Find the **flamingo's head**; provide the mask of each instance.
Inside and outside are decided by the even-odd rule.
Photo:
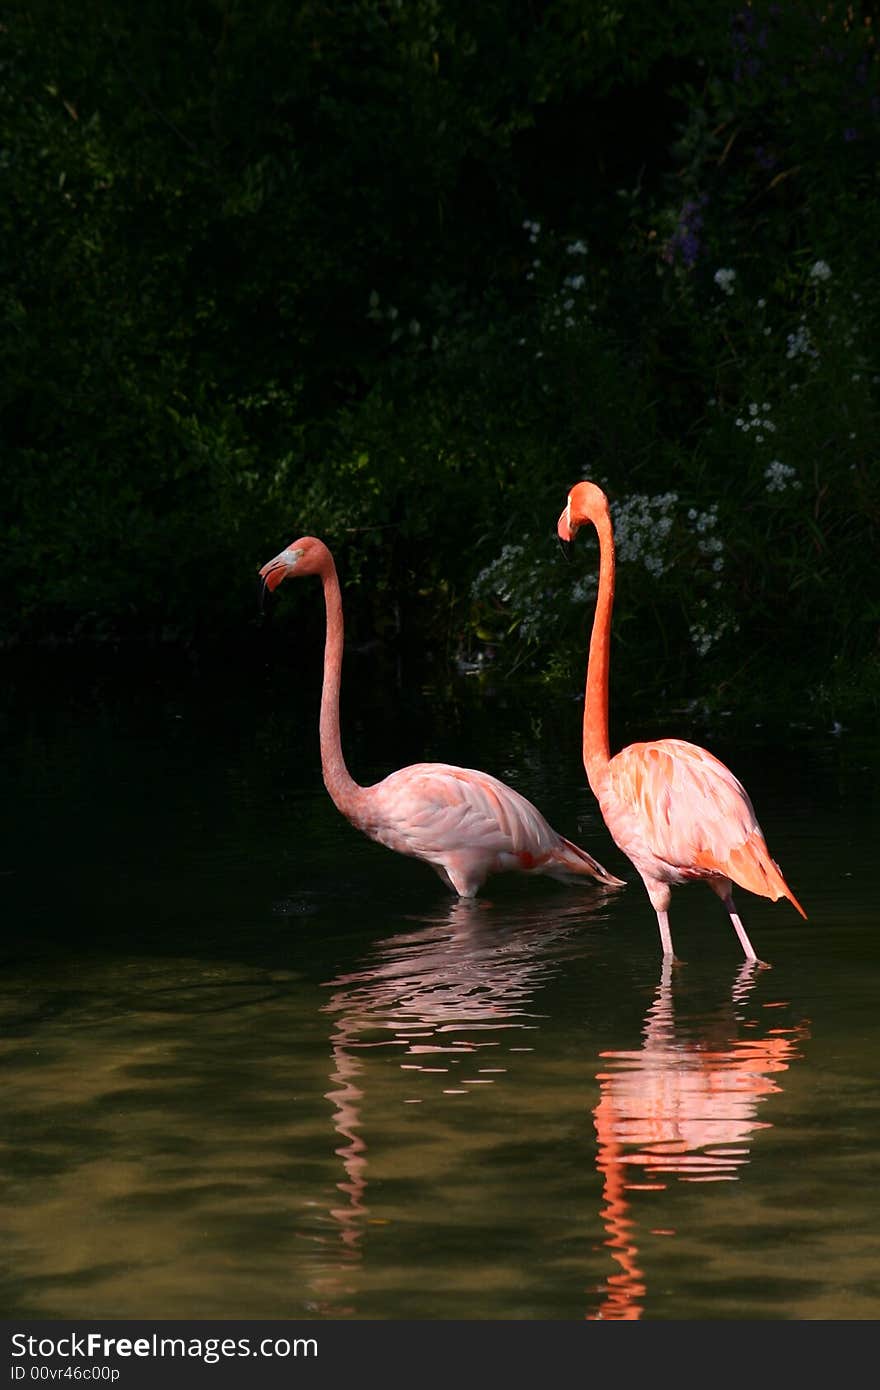
[[[585,481],[577,484],[570,490],[566,506],[559,519],[557,529],[559,537],[564,541],[572,541],[580,527],[587,522],[597,523],[600,517],[607,516],[609,510],[607,498],[604,493],[597,485]]]
[[[293,575],[297,577],[320,573],[326,568],[330,555],[325,545],[315,537],[307,536],[293,542],[260,569],[259,573],[265,587],[272,591],[285,579]]]

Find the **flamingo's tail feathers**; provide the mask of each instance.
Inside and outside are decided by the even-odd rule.
[[[551,860],[562,874],[574,874],[582,876],[590,876],[609,887],[617,887],[626,886],[625,881],[613,875],[588,853],[578,846],[561,836],[560,843],[555,855],[551,856]]]
[[[726,875],[741,886],[748,890],[776,901],[786,897],[806,920],[807,915],[788,885],[779,866],[771,857],[762,836],[755,832],[742,846],[732,852],[723,868]]]
[[[795,896],[786,884],[786,891],[785,895],[792,904],[804,919],[807,920],[807,914]]]

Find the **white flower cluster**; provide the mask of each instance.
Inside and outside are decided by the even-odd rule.
[[[819,356],[818,352],[812,345],[805,321],[802,319],[795,332],[787,335],[787,346],[786,357],[791,360],[799,356],[805,355],[815,359]]]
[[[703,597],[699,603],[700,616],[690,624],[690,635],[700,657],[705,656],[714,645],[728,632],[739,632],[739,623],[731,616],[716,615],[714,622],[710,623],[709,611],[710,601]],[[714,506],[706,515],[717,516],[717,510]],[[720,580],[713,585],[716,589],[720,587]]]
[[[739,624],[720,618],[712,628],[708,624],[708,620],[701,619],[690,625],[690,635],[700,657],[705,656],[709,651],[724,635],[728,631],[738,631]],[[700,606],[707,607],[705,599]]]
[[[571,603],[579,605],[595,597],[598,589],[598,574],[594,572],[577,579],[570,589]]]
[[[718,520],[718,503],[713,503],[705,513],[698,512],[696,508],[690,508],[687,515],[689,522],[693,523],[693,527],[700,535],[714,529]]]
[[[374,288],[369,295],[369,309],[366,317],[375,322],[387,321],[392,327],[391,342],[396,343],[408,331],[412,337],[417,338],[421,332],[421,323],[412,317],[406,327],[399,321],[399,312],[397,308],[390,304],[384,308],[380,308],[380,295]],[[432,340],[432,347],[437,347],[437,340],[436,335]]]
[[[729,296],[733,294],[733,288],[736,277],[735,270],[728,268],[719,268],[714,275],[714,281],[725,295]]]
[[[667,567],[665,555],[666,541],[674,522],[674,510],[678,500],[678,493],[668,492],[660,495],[651,496],[635,494],[624,501],[611,503],[617,554],[621,562],[640,561],[654,578],[662,575]]]
[[[716,639],[716,634],[712,632],[703,624],[699,623],[690,625],[690,636],[700,656],[706,655]]]
[[[824,260],[817,260],[810,269],[810,277],[815,280],[822,281],[826,281],[830,278],[832,273],[830,267]]]
[[[718,503],[713,503],[706,512],[699,512],[694,508],[689,509],[687,519],[698,535],[698,548],[701,554],[712,559],[712,570],[719,574],[724,565],[723,555],[724,545],[721,539],[714,531],[718,521]],[[716,581],[715,588],[719,587],[721,581]]]
[[[557,556],[535,562],[534,556],[525,555],[525,545],[506,545],[495,559],[477,575],[470,589],[475,598],[497,598],[520,616],[520,634],[527,638],[537,634],[548,618],[542,610],[542,603],[547,595],[553,595],[553,602],[557,602],[556,586]],[[594,572],[582,575],[567,589],[572,603],[581,604],[595,598],[598,587],[598,573]]]
[[[548,557],[538,559],[521,544],[506,544],[496,558],[478,574],[473,582],[471,591],[474,597],[495,597],[510,610],[510,616],[518,625],[518,636],[529,643],[545,635],[559,604],[555,586],[557,558],[551,551]]]
[[[794,489],[798,489],[802,486],[797,476],[797,471],[793,466],[785,464],[778,460],[773,460],[765,470],[764,476],[767,481],[767,492],[783,492],[790,486]]]
[[[526,219],[522,225],[523,229],[529,233],[529,240],[533,246],[537,243],[541,230],[541,224],[530,219]],[[527,281],[533,281],[535,278],[535,270],[540,268],[541,262],[540,258],[534,258],[531,264],[532,268],[527,272],[525,277]]]
[[[510,602],[514,595],[516,571],[525,552],[524,545],[509,544],[504,546],[500,554],[476,576],[472,586],[472,593],[476,596],[494,594],[504,602]]]
[[[547,289],[548,272],[552,267],[552,262],[548,261],[543,278],[544,284],[540,292],[542,298],[545,327],[553,331],[576,328],[585,306],[575,302],[574,294],[585,289],[587,282],[586,276],[580,272],[563,276],[560,286],[554,290]],[[573,256],[586,256],[588,252],[587,242],[581,239],[569,241],[565,246],[565,254]],[[541,224],[527,218],[522,225],[524,230],[528,232],[531,245],[536,246],[541,232]],[[536,282],[536,273],[542,268],[542,261],[537,255],[533,255],[524,277],[527,282]],[[519,346],[526,346],[525,339],[520,339]],[[534,357],[539,358],[544,353],[536,352]],[[590,309],[596,308],[591,304]]]
[[[745,434],[753,433],[756,443],[764,443],[765,433],[775,433],[776,427],[769,414],[771,407],[770,403],[765,401],[760,405],[756,402],[751,402],[748,406],[748,415],[735,417],[735,426]]]
[[[576,326],[578,310],[583,317],[584,306],[583,301],[578,305],[574,294],[583,290],[586,284],[586,277],[582,274],[567,275],[563,280],[561,289],[549,300],[547,308],[551,327],[558,327],[560,319],[565,328],[572,328]]]
[[[562,293],[566,297],[554,301],[550,310],[551,319],[557,320],[562,318],[566,328],[575,327],[576,319],[572,311],[577,308],[575,299],[569,291],[582,288],[584,281],[584,276],[566,277]]]

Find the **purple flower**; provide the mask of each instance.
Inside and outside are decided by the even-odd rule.
[[[691,268],[695,263],[699,255],[700,243],[696,235],[692,232],[687,232],[681,237],[680,245],[681,258],[686,268]]]
[[[686,269],[691,269],[699,258],[701,246],[700,238],[698,234],[703,225],[703,215],[701,210],[708,201],[708,196],[704,194],[698,198],[686,200],[681,209],[677,227],[663,249],[662,258],[669,264],[681,263]]]

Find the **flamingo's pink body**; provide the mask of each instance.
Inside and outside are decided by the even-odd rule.
[[[806,916],[770,854],[747,793],[727,767],[705,749],[676,738],[632,745],[611,757],[608,733],[608,687],[611,619],[615,573],[613,532],[607,498],[596,485],[585,482],[573,487],[557,527],[561,539],[571,541],[582,524],[590,521],[597,529],[600,548],[599,587],[589,653],[584,719],[583,752],[588,779],[613,838],[639,871],[657,915],[663,954],[673,956],[668,914],[672,886],[703,879],[723,900],[747,959],[758,959],[733,904],[732,883],[774,900],[785,897]]]
[[[341,750],[339,704],[343,642],[342,596],[332,555],[322,541],[308,536],[296,541],[261,569],[260,574],[271,590],[289,576],[318,575],[323,583],[327,620],[320,726],[321,757],[325,785],[337,808],[366,835],[391,849],[427,861],[450,888],[463,897],[474,897],[489,875],[512,870],[558,877],[585,876],[616,887],[623,882],[610,874],[586,852],[557,833],[527,799],[501,781],[481,771],[438,763],[421,763],[403,768],[373,786],[360,786],[349,775]]]

